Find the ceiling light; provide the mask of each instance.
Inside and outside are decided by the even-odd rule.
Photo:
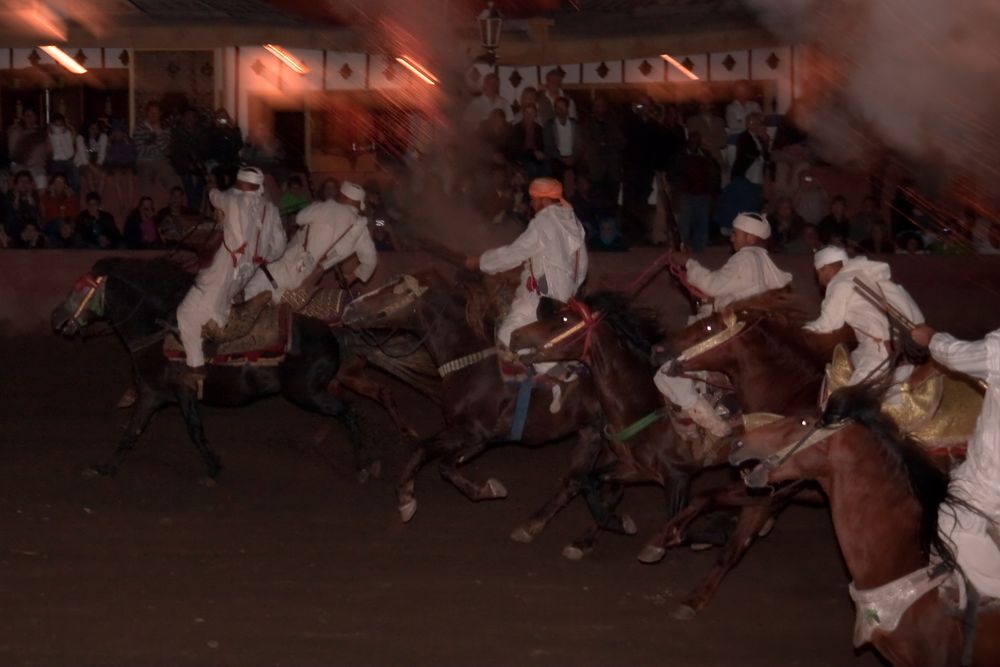
[[[425,82],[431,85],[436,85],[439,81],[437,77],[406,54],[395,58],[396,61],[401,64]]]
[[[289,52],[280,46],[273,44],[264,44],[263,47],[280,61],[295,72],[303,75],[309,72],[309,68],[303,63]]]
[[[83,74],[89,71],[60,48],[56,46],[48,45],[50,46],[38,46],[41,50],[50,56],[60,65],[75,74]]]
[[[674,58],[667,54],[661,54],[661,58],[676,68],[689,79],[694,80],[700,80],[698,76]]]

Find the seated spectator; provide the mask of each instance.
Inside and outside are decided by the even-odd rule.
[[[890,254],[895,252],[895,247],[891,240],[889,240],[885,224],[880,222],[875,222],[870,229],[870,235],[859,244],[860,249],[867,254]]]
[[[832,200],[829,213],[821,220],[818,226],[821,240],[826,245],[834,245],[846,247],[850,239],[850,232],[851,224],[846,209],[846,201],[844,197],[838,195]]]
[[[862,200],[861,210],[851,219],[850,228],[850,237],[853,241],[857,241],[867,239],[872,235],[872,226],[883,221],[879,213],[875,198],[871,196],[867,196]]]
[[[107,154],[108,144],[108,136],[98,121],[89,121],[84,127],[84,131],[76,136],[76,149],[74,161],[80,173],[82,183],[88,191],[98,191],[103,188],[104,180],[104,166]]]
[[[809,169],[803,169],[799,175],[799,184],[793,199],[795,211],[806,223],[818,225],[828,211],[829,205],[829,197],[825,189],[813,175]]]
[[[600,252],[625,251],[629,249],[626,241],[621,234],[618,228],[617,221],[613,218],[608,217],[601,220],[598,227],[598,233],[592,240],[590,246],[590,250]]]
[[[75,191],[79,189],[79,174],[74,160],[76,146],[74,129],[67,124],[65,117],[60,112],[52,115],[48,130],[48,140],[50,155],[48,170],[51,175],[58,174],[65,176],[68,184]]]
[[[16,247],[24,249],[41,249],[46,247],[46,240],[40,229],[38,224],[34,222],[29,222],[22,227],[16,240]]]
[[[86,198],[86,208],[77,215],[75,223],[76,232],[85,248],[106,249],[118,247],[121,243],[121,235],[110,213],[101,209],[101,196],[96,192],[90,192]]]
[[[777,248],[782,249],[790,242],[801,235],[802,230],[806,223],[795,211],[792,200],[786,197],[778,200],[773,214],[768,217],[773,231],[773,242]]]
[[[330,201],[336,199],[339,192],[340,184],[335,178],[326,178],[321,184],[316,197],[321,201]]]
[[[820,238],[817,226],[807,223],[802,228],[799,236],[794,238],[784,246],[785,252],[792,253],[805,253],[812,254],[824,246]]]
[[[163,242],[156,224],[154,202],[149,196],[143,196],[140,200],[138,206],[127,217],[124,228],[125,247],[132,249],[153,249],[162,247]]]
[[[46,235],[49,231],[48,225],[63,222],[73,223],[79,209],[79,198],[70,188],[66,175],[59,173],[51,177],[49,186],[43,194],[41,198],[42,221],[46,229]]]
[[[35,190],[35,180],[30,171],[22,170],[15,175],[13,187],[6,195],[4,223],[6,234],[14,247],[20,247],[22,243],[22,233],[28,225],[34,225],[36,233],[41,228],[41,209],[38,196]]]
[[[45,242],[47,248],[60,249],[77,249],[86,248],[76,231],[74,222],[70,220],[59,219],[50,221],[46,226],[45,231]]]
[[[104,164],[107,169],[114,170],[134,171],[137,155],[136,146],[128,134],[126,125],[122,121],[116,120],[111,124]]]
[[[293,216],[307,206],[311,201],[310,194],[302,178],[296,174],[287,179],[286,183],[286,187],[279,200],[278,206],[281,217]]]
[[[178,242],[183,239],[187,231],[195,222],[199,213],[186,205],[187,197],[186,191],[181,186],[176,186],[171,189],[168,206],[158,211],[155,218],[157,227],[164,241],[171,242]]]

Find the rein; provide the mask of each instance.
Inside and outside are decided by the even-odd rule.
[[[717,348],[739,337],[757,325],[764,318],[759,318],[748,324],[737,319],[735,313],[730,312],[724,315],[723,321],[726,326],[723,330],[700,342],[695,344],[681,352],[675,360],[679,362],[687,362],[709,351]]]
[[[834,433],[846,426],[848,422],[844,421],[829,427],[822,427],[818,418],[802,436],[799,440],[770,455],[758,464],[745,476],[744,481],[749,488],[762,488],[766,486],[769,474],[781,466],[793,455],[825,440]]]
[[[596,326],[603,320],[603,313],[593,313],[586,304],[571,297],[567,305],[581,318],[577,323],[556,334],[541,345],[541,349],[546,350],[566,340],[574,340],[582,336],[584,340],[583,349],[580,359],[585,362],[589,361],[590,351],[593,341],[593,337]]]

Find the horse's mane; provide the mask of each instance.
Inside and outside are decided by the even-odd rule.
[[[809,315],[804,305],[799,301],[791,290],[786,288],[771,290],[734,302],[726,308],[740,314],[741,319],[750,319],[763,318],[775,323],[797,328],[801,326],[809,320]]]
[[[955,506],[967,507],[967,504],[949,493],[949,476],[936,465],[917,441],[901,433],[895,422],[881,411],[881,400],[884,388],[877,382],[843,387],[834,392],[830,397],[822,418],[823,423],[831,424],[846,420],[855,421],[870,431],[884,456],[906,480],[921,509],[920,532],[921,547],[928,557],[932,551],[948,566],[957,567],[952,543],[938,531],[938,518],[942,507],[952,511]]]
[[[179,263],[166,258],[140,259],[117,257],[109,257],[97,261],[92,268],[92,275],[119,279],[144,292],[149,298],[159,301],[164,310],[171,310],[177,307],[193,283],[194,276]]]
[[[584,297],[583,302],[595,313],[600,312],[603,318],[634,353],[648,360],[654,344],[664,337],[655,313],[651,310],[634,306],[631,299],[620,292],[602,291]]]

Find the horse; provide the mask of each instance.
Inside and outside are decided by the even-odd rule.
[[[470,321],[473,309],[460,288],[434,270],[413,275],[403,275],[354,300],[343,313],[343,324],[358,330],[378,329],[403,330],[417,334],[438,366],[442,384],[442,405],[446,425],[443,430],[417,443],[397,482],[400,519],[408,523],[416,513],[415,478],[424,464],[439,457],[439,473],[472,501],[505,498],[508,490],[495,477],[479,484],[465,477],[458,468],[491,447],[511,443],[519,386],[505,381],[498,370],[495,345],[485,332],[492,331],[492,322]],[[547,380],[534,388],[535,394],[524,418],[523,434],[517,444],[534,448],[577,434],[577,439],[571,455],[573,462],[594,460],[601,448],[601,409],[592,378],[584,373],[572,381]],[[596,497],[586,477],[564,479],[556,495],[533,515],[528,528],[516,527],[511,538],[523,542],[531,541],[560,510],[582,491],[594,515],[600,517],[601,527],[615,532],[634,533],[636,529],[631,517],[614,515],[610,510],[621,496]],[[561,409],[553,414],[550,408],[557,385],[561,393]]]
[[[549,305],[547,317],[514,333],[511,348],[525,351],[521,359],[526,362],[585,359],[591,368],[611,432],[626,433],[645,421],[648,425],[612,445],[616,461],[599,479],[622,483],[660,483],[669,495],[672,519],[643,547],[638,560],[649,564],[661,560],[667,548],[681,543],[686,527],[698,516],[715,506],[741,507],[740,520],[714,568],[673,612],[675,618],[688,619],[707,605],[727,572],[733,568],[772,516],[784,506],[791,494],[786,493],[774,499],[751,496],[740,483],[698,495],[684,508],[675,506],[683,499],[691,477],[707,467],[725,465],[727,449],[724,445],[708,452],[696,452],[691,443],[681,442],[652,379],[653,371],[649,363],[650,342],[623,340],[612,323],[629,310],[628,300],[619,295],[601,294],[561,306]],[[682,371],[707,369],[729,372],[742,406],[756,412],[796,406],[814,406],[822,382],[825,352],[843,338],[843,334],[821,337],[800,330],[794,310],[778,295],[764,295],[736,304],[744,320],[741,324],[732,309],[707,317],[668,338],[666,346],[684,349]]]
[[[123,435],[110,462],[88,468],[88,474],[115,475],[155,413],[168,404],[179,404],[190,438],[205,463],[208,481],[217,478],[223,468],[217,455],[209,448],[204,432],[197,393],[177,380],[183,364],[169,361],[163,354],[162,343],[175,310],[193,283],[193,276],[178,264],[166,259],[143,260],[120,258],[100,259],[52,313],[53,330],[70,337],[97,321],[107,321],[125,345],[132,358],[138,394]],[[278,364],[208,365],[202,402],[210,406],[239,407],[276,393],[302,408],[334,417],[348,429],[359,480],[380,473],[380,463],[371,457],[361,442],[357,416],[354,410],[329,390],[336,385],[343,357],[337,337],[322,320],[292,314],[289,326],[290,348]],[[358,387],[358,367],[354,364],[339,381],[346,387]],[[360,383],[373,399],[385,397],[381,389],[371,391]]]
[[[824,415],[817,419],[814,411],[786,417],[747,432],[729,457],[733,466],[761,461],[748,478],[754,486],[777,485],[790,480],[812,479],[818,482],[827,496],[837,539],[852,580],[851,590],[857,606],[855,645],[869,642],[893,664],[902,667],[944,667],[1000,664],[1000,606],[992,605],[967,608],[965,617],[956,610],[945,589],[934,585],[949,577],[956,567],[950,544],[937,530],[938,514],[959,502],[949,494],[946,466],[937,464],[919,443],[901,434],[893,421],[880,412],[878,393],[864,385],[840,389],[831,396]],[[916,590],[909,604],[889,615],[878,602],[891,601],[872,591],[911,576],[912,587],[901,585],[901,590]]]

